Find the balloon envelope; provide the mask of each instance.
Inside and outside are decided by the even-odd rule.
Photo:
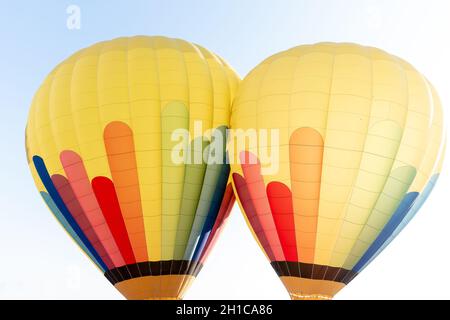
[[[431,84],[408,63],[379,49],[350,44],[321,43],[316,45],[299,46],[272,56],[256,67],[242,82],[234,103],[231,124],[234,129],[259,130],[258,139],[243,145],[235,141],[233,153],[235,160],[232,166],[233,184],[239,202],[252,232],[293,299],[330,299],[367,266],[395,237],[417,212],[429,195],[439,175],[444,153],[442,112],[439,99]],[[243,139],[234,134],[233,141]]]
[[[229,124],[230,107],[239,79],[232,69],[218,56],[199,46],[182,40],[159,37],[141,36],[102,42],[78,52],[55,68],[48,76],[36,94],[31,107],[26,133],[26,145],[29,164],[38,189],[50,209],[67,232],[120,292],[130,299],[179,299],[201,268],[207,255],[231,209],[234,199],[232,188],[228,183],[229,166],[222,163],[209,163],[206,159],[213,134],[207,131],[224,133]],[[172,154],[179,144],[172,136],[178,130],[187,134],[187,141],[182,146],[180,156],[185,159],[199,150],[191,147],[196,142],[200,142],[200,152],[207,155],[196,162],[175,162]]]

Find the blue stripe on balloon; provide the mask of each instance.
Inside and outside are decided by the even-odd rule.
[[[366,266],[392,242],[396,237],[408,224],[414,217],[418,212],[428,198],[435,186],[439,177],[439,174],[435,174],[430,180],[427,185],[419,196],[411,209],[403,220],[393,233],[389,238],[378,251],[374,257],[366,265]]]
[[[414,204],[410,211],[405,218],[397,228],[391,237],[391,238],[395,238],[406,226],[414,217],[422,207],[425,202],[428,198],[433,190],[436,184],[439,177],[439,173],[430,178],[430,180],[427,185],[419,196],[417,200]]]
[[[41,191],[41,195],[44,200],[55,217],[63,227],[68,233],[82,249],[99,268],[105,272],[107,271],[101,263],[101,261],[97,261],[93,255],[89,251],[67,221],[52,199],[48,193]]]
[[[211,205],[200,236],[198,241],[197,246],[193,255],[192,260],[196,261],[199,260],[207,242],[216,221],[222,202],[223,196],[225,192],[230,171],[230,165],[224,165],[221,170],[216,189],[213,196]]]
[[[102,269],[107,269],[107,267],[94,248],[88,240],[77,223],[72,216],[70,212],[67,208],[58,192],[55,187],[52,181],[45,164],[42,158],[38,156],[33,156],[33,162],[38,174],[48,193],[52,199],[54,203],[59,210],[67,221],[70,226],[80,239],[81,241],[95,259],[97,261],[102,265]]]
[[[430,178],[430,180],[422,192],[418,197],[402,221],[397,226],[390,236],[388,238],[370,259],[360,268],[360,272],[378,256],[398,235],[408,224],[414,217],[421,208],[430,195],[436,184],[440,174],[436,174]]]
[[[363,267],[367,264],[378,251],[394,232],[406,216],[411,209],[414,203],[419,195],[420,194],[416,192],[412,192],[405,195],[405,196],[397,209],[389,221],[385,226],[381,232],[376,239],[358,262],[353,269],[354,272],[359,273]]]

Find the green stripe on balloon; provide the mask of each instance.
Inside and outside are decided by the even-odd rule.
[[[209,142],[205,141],[203,137],[199,137],[190,142],[190,157],[186,166],[183,194],[180,211],[180,215],[178,223],[176,238],[174,256],[175,260],[182,260],[184,255],[195,217],[195,215],[199,202],[206,170],[207,166],[203,159],[203,152],[209,147]]]
[[[161,112],[162,146],[162,230],[161,228],[162,236],[161,247],[162,260],[172,260],[173,258],[178,224],[184,186],[185,168],[185,163],[175,163],[172,158],[172,152],[180,142],[172,140],[172,134],[177,130],[184,130],[189,133],[189,114],[188,110],[184,104],[180,102],[171,102],[166,105]],[[181,154],[182,158],[186,155]]]

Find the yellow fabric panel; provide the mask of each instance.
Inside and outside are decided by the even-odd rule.
[[[405,127],[401,144],[396,157],[394,168],[406,165],[411,165],[416,168],[419,168],[424,157],[424,151],[430,140],[430,136],[432,132],[430,126],[432,122],[433,109],[435,109],[431,95],[430,89],[423,76],[413,69],[405,69],[408,84],[407,88],[408,96],[408,112]]]
[[[66,63],[62,64],[54,73],[54,77],[51,86],[48,104],[49,116],[49,121],[52,131],[52,135],[55,143],[56,150],[72,150],[78,153],[80,152],[76,133],[73,118],[71,96],[71,83],[73,74],[73,70],[76,63],[72,58]],[[59,158],[59,151],[54,155]]]
[[[104,127],[102,127],[99,109],[99,97],[97,90],[99,79],[98,69],[99,57],[103,45],[99,44],[82,51],[73,69],[72,79],[70,84],[71,96],[71,104],[74,126],[79,146],[80,157],[84,160],[84,164],[89,178],[93,178],[96,176],[104,176],[111,178],[105,151],[103,137],[103,131]]]
[[[420,168],[419,166],[417,177],[412,186],[410,191],[421,191],[427,183],[431,175],[439,173],[441,169],[438,161],[434,160],[439,158],[442,166],[443,155],[445,154],[444,147],[446,136],[444,131],[443,116],[443,112],[441,102],[436,91],[430,83],[425,80],[429,89],[428,92],[431,105],[434,106],[431,111],[431,120],[428,124],[430,133],[424,149],[426,150]]]
[[[157,58],[153,40],[147,37],[137,37],[130,39],[128,45],[128,74],[130,114],[133,128],[141,198],[141,202],[146,233],[147,249],[150,261],[159,261],[161,257],[161,212],[162,208],[161,199],[161,146],[161,114],[159,90],[159,82]]]
[[[225,123],[229,123],[230,117],[230,111],[229,102],[232,101],[233,94],[230,85],[227,72],[225,71],[224,64],[212,53],[203,48],[199,47],[199,51],[202,53],[206,60],[207,66],[209,70],[209,78],[210,94],[209,99],[213,101],[213,109],[211,110],[209,127],[213,128],[217,128],[224,125]],[[208,92],[205,89],[204,92]],[[195,135],[194,138],[198,138]]]
[[[36,144],[39,148],[42,155],[46,157],[47,161],[47,167],[54,172],[60,172],[61,166],[52,133],[49,117],[49,110],[47,106],[48,104],[53,76],[53,74],[50,74],[40,88],[33,103],[35,104],[34,113],[29,117],[33,117],[35,131],[33,140],[28,140],[29,144]]]
[[[216,92],[212,80],[212,70],[209,68],[208,59],[199,47],[192,47],[191,51],[185,53],[184,56],[189,92],[189,100],[188,104],[189,110],[189,124],[190,140],[196,139],[201,134],[202,134],[211,127],[213,120],[213,114],[216,107],[214,103],[214,93]],[[202,130],[198,132],[195,132],[195,125],[202,125]],[[196,49],[199,51],[192,51]]]
[[[25,144],[27,159],[31,173],[37,188],[39,192],[45,191],[45,188],[37,174],[36,170],[32,164],[32,158],[34,154],[39,154],[40,152],[39,146],[36,140],[35,131],[35,121],[28,121],[25,131]],[[29,117],[34,119],[36,111],[36,101],[37,97],[35,96],[32,102],[29,113]]]

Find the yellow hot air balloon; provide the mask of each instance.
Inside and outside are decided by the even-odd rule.
[[[293,299],[330,299],[366,267],[393,239],[415,215],[432,190],[440,173],[444,152],[442,109],[437,93],[428,81],[408,63],[379,49],[351,44],[322,43],[296,47],[268,58],[254,69],[243,81],[233,104],[231,126],[237,132],[233,134],[232,160],[233,187],[251,230]],[[246,132],[257,128],[257,133]]]
[[[38,189],[50,209],[69,234],[122,294],[129,299],[180,299],[191,282],[200,270],[207,255],[231,209],[234,199],[231,184],[227,184],[229,173],[229,165],[207,162],[209,146],[217,132],[223,134],[229,124],[231,103],[239,80],[235,72],[218,56],[199,46],[182,40],[159,37],[137,36],[98,43],[78,52],[56,67],[48,76],[36,94],[31,107],[26,132],[26,144],[28,161]],[[199,151],[191,146],[200,142],[200,160],[176,162],[172,153],[175,149],[184,160]],[[172,136],[177,129],[187,133],[188,142],[181,145],[187,148],[176,149],[179,144]]]

